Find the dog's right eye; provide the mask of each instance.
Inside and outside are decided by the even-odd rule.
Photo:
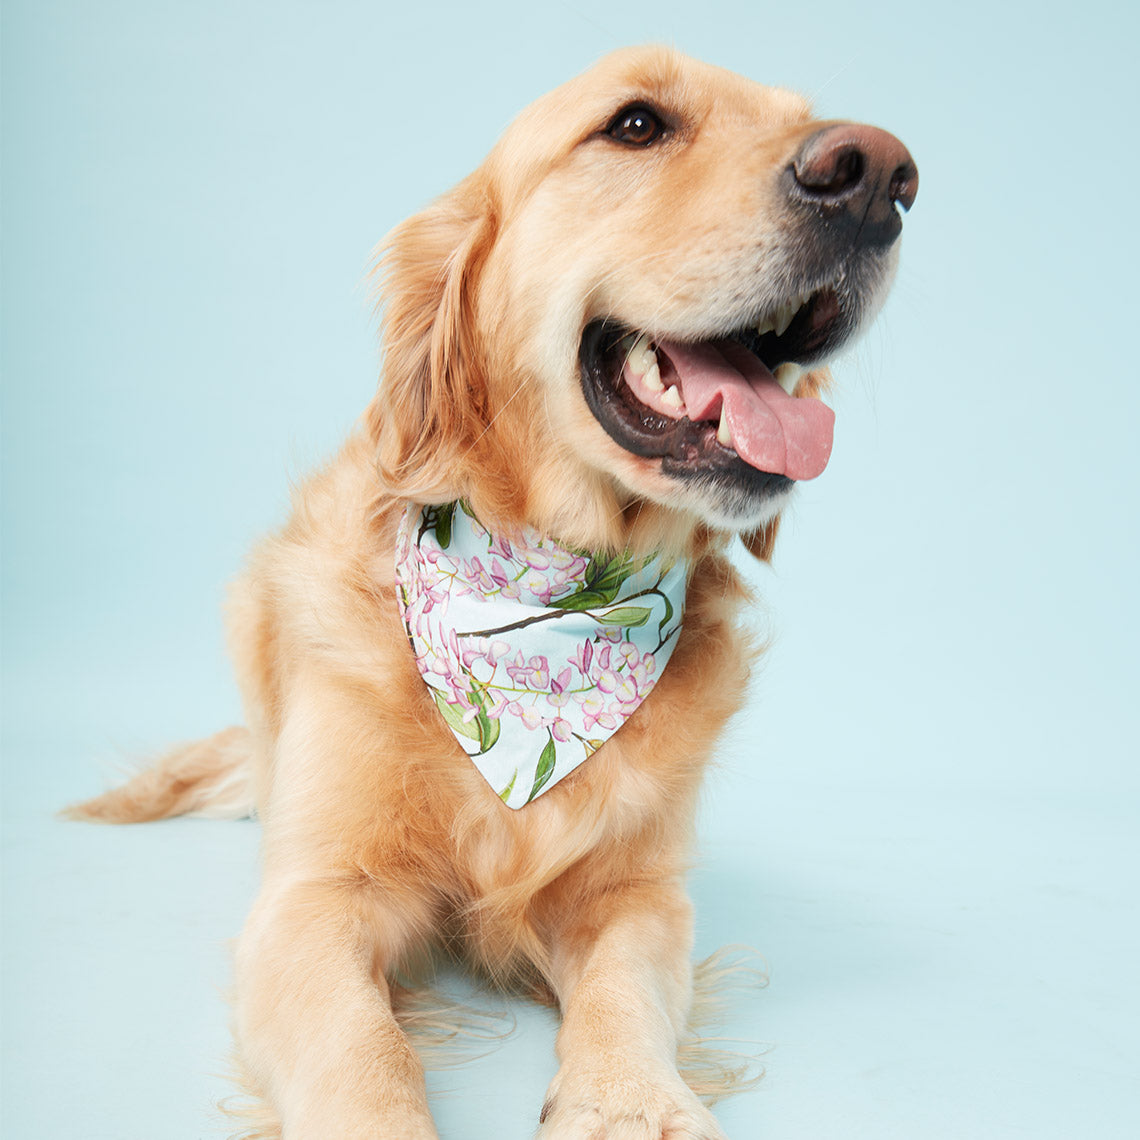
[[[606,131],[609,136],[617,141],[627,145],[642,147],[648,146],[660,139],[666,133],[666,126],[656,112],[644,105],[639,104],[624,108],[614,117]]]

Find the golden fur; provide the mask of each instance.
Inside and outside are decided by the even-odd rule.
[[[654,48],[620,52],[527,109],[475,174],[391,234],[378,271],[385,352],[383,382],[359,430],[330,465],[297,492],[291,521],[257,549],[230,599],[231,640],[247,724],[175,752],[125,787],[73,810],[86,819],[133,820],[254,803],[264,828],[264,885],[237,948],[235,1034],[247,1079],[265,1101],[260,1134],[296,1140],[431,1140],[421,1064],[392,1009],[390,982],[424,944],[443,943],[498,979],[548,990],[561,1009],[560,1068],[542,1112],[542,1140],[720,1138],[716,1121],[678,1074],[677,1055],[692,1001],[691,910],[683,885],[698,787],[719,732],[743,701],[753,648],[737,621],[747,592],[724,554],[731,535],[647,461],[622,450],[590,415],[577,380],[579,340],[588,321],[615,314],[632,327],[696,336],[733,309],[742,284],[766,270],[756,235],[780,224],[765,176],[820,125],[800,98]],[[525,524],[588,550],[662,549],[693,560],[685,623],[673,657],[650,698],[598,754],[522,811],[507,810],[459,750],[417,671],[396,606],[392,536],[404,501],[443,502],[465,496],[480,519],[508,532]],[[682,108],[688,133],[651,156],[597,144],[598,126],[634,97]],[[745,520],[745,542],[761,558],[769,555],[777,521],[770,511]],[[826,375],[806,373],[796,395],[815,395]]]

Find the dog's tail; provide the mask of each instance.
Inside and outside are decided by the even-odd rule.
[[[60,814],[69,819],[111,823],[145,822],[185,814],[215,818],[239,819],[252,814],[254,803],[252,784],[252,738],[246,727],[234,726],[202,740],[180,746],[165,754],[153,765],[138,772],[124,784],[92,799],[69,806]]]

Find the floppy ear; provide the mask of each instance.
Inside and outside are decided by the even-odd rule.
[[[742,533],[740,537],[746,549],[759,560],[766,562],[771,561],[780,522],[780,515],[776,515],[771,519],[753,532]]]
[[[485,385],[473,313],[472,283],[494,233],[494,218],[483,192],[470,180],[399,226],[386,238],[377,266],[377,300],[384,351],[383,371],[379,389],[366,414],[366,428],[377,449],[379,473],[391,494],[438,502],[457,497],[457,466],[487,425]]]

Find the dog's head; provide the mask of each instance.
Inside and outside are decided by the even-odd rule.
[[[918,185],[916,168],[901,142],[874,127],[815,120],[805,100],[657,47],[622,51],[534,103],[516,120],[481,167],[449,194],[392,232],[382,262],[385,377],[368,417],[387,491],[427,502],[467,497],[481,516],[526,523],[581,547],[684,543],[700,527],[761,533],[785,503],[796,481],[820,474],[830,452],[832,412],[817,399],[827,359],[860,332],[880,306],[894,270],[900,206],[909,208]]]

